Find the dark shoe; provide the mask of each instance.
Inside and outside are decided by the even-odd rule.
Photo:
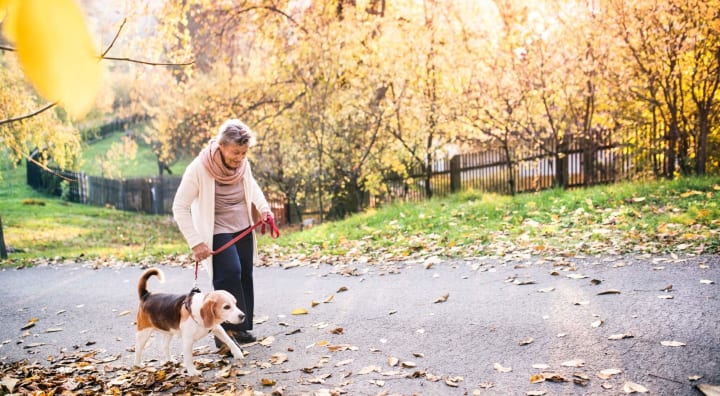
[[[232,338],[240,344],[242,344],[254,342],[258,339],[249,332],[242,330],[239,331],[235,331],[231,336]]]

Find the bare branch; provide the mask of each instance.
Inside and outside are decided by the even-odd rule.
[[[73,179],[66,177],[54,170],[41,163],[33,158],[29,155],[25,155],[26,161],[31,162],[42,168],[44,170],[66,181],[71,182],[75,182],[79,181],[77,179]]]
[[[25,115],[10,118],[2,120],[0,120],[0,126],[4,124],[21,121],[25,119],[31,118],[55,106],[59,102],[47,103],[44,107]]]
[[[192,65],[194,61],[179,63],[143,61],[125,57],[126,58],[110,57],[106,56],[107,54],[116,42],[122,30],[126,23],[126,19],[124,19],[111,42],[99,57],[99,60],[104,60],[125,61],[148,65],[155,66],[185,66]],[[25,115],[0,120],[0,126],[9,123],[21,121],[35,116],[57,105],[59,102],[53,102],[47,104],[41,108]],[[0,46],[0,50],[9,51],[17,51],[17,49],[15,48],[4,46]]]
[[[159,62],[155,62],[139,60],[125,57],[124,58],[112,57],[103,56],[101,59],[105,60],[124,61],[142,64],[154,66],[176,66],[181,67],[188,66],[194,64],[194,61],[192,61],[181,63]]]
[[[127,18],[124,18],[113,39],[104,52],[102,53],[101,58],[104,58],[110,50],[114,45],[118,38],[122,30],[126,23]]]

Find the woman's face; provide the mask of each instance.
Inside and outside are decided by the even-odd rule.
[[[241,166],[242,162],[245,158],[249,148],[249,144],[240,145],[232,143],[225,143],[227,144],[220,145],[219,148],[223,161],[226,166],[231,169],[235,169]]]

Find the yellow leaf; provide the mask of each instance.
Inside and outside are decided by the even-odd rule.
[[[545,381],[545,379],[543,375],[541,374],[535,374],[530,377],[530,382],[534,384],[537,383],[539,383]]]
[[[303,315],[308,313],[308,311],[306,309],[302,308],[296,308],[290,313],[293,315]]]
[[[276,383],[276,381],[271,379],[263,378],[261,380],[262,385],[265,386],[274,386]]]
[[[16,24],[17,18],[12,16],[17,16],[17,9],[22,0],[0,0],[0,22],[3,22],[3,32],[6,39],[11,42],[15,42],[15,35],[17,23]],[[9,15],[6,19],[4,18]]]
[[[51,101],[57,101],[73,116],[80,117],[91,109],[100,86],[101,68],[96,50],[89,32],[82,12],[74,0],[10,0],[10,4],[5,32],[7,38],[15,41],[18,57],[26,77],[43,97]]]

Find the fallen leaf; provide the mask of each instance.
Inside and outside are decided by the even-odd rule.
[[[271,346],[275,339],[275,337],[273,336],[269,336],[260,341],[260,345],[267,346]]]
[[[674,298],[673,295],[665,294],[667,295],[661,295],[657,297],[660,299],[672,299]]]
[[[559,373],[555,372],[544,372],[539,374],[545,379],[543,380],[554,382],[569,382],[569,380],[565,377]]]
[[[581,372],[577,372],[573,373],[573,382],[578,385],[585,386],[589,383],[590,379],[590,377],[585,374]]]
[[[373,365],[362,368],[358,373],[360,375],[365,375],[374,372],[381,372],[381,367],[379,366],[378,366]]]
[[[15,387],[19,381],[18,379],[11,377],[9,375],[5,375],[0,382],[0,384],[8,390],[11,395],[14,391]],[[1,386],[0,388],[0,392],[2,390]]]
[[[597,295],[601,295],[616,294],[621,294],[621,291],[616,289],[610,289],[597,293]]]
[[[407,368],[412,368],[416,367],[416,364],[414,362],[408,361],[403,361],[401,364],[402,367]]]
[[[574,367],[578,368],[584,366],[585,362],[581,359],[574,359],[572,360],[563,362],[561,365],[565,367]]]
[[[399,363],[399,359],[395,357],[389,357],[388,360],[388,365],[392,367],[396,366]]]
[[[546,293],[554,291],[556,289],[553,287],[550,287],[546,288],[538,289],[537,291],[541,293]]]
[[[618,369],[611,368],[609,369],[605,369],[600,371],[597,375],[600,378],[605,380],[609,379],[614,375],[616,375],[622,373],[622,371]]]
[[[597,320],[590,324],[593,328],[597,328],[601,326],[604,322],[604,320],[600,319]]]
[[[641,385],[630,381],[628,381],[624,383],[623,387],[623,391],[628,394],[637,392],[640,393],[647,393],[648,389]]]
[[[336,367],[339,367],[351,364],[354,360],[355,359],[345,359],[347,360],[343,360],[335,364]]]
[[[493,368],[497,371],[503,373],[511,372],[513,368],[509,367],[504,367],[499,363],[494,363]]]
[[[702,378],[702,376],[698,375],[693,375],[688,377],[688,380],[692,381],[696,381]]]
[[[270,361],[273,365],[278,365],[288,361],[288,357],[286,354],[282,353],[276,353],[271,356]]]
[[[334,294],[332,294],[328,296],[323,302],[324,303],[328,303],[332,302],[334,298]]]
[[[449,293],[447,293],[445,294],[433,302],[436,303],[443,303],[447,301],[449,297]]]
[[[548,393],[544,390],[534,390],[532,391],[527,391],[526,394],[528,396],[542,396]]]
[[[566,277],[573,279],[582,279],[587,278],[587,276],[580,274],[570,274]]]
[[[385,381],[379,380],[369,380],[369,382],[378,386],[379,387],[383,387],[385,383]]]
[[[46,333],[50,333],[63,331],[63,329],[61,328],[50,328],[45,330]]]
[[[337,291],[337,293],[339,293],[348,291],[348,288],[344,286],[340,287]]]
[[[311,303],[311,307],[313,307],[313,308],[320,304],[320,303],[314,300],[312,300]],[[308,312],[303,312],[306,313]],[[294,312],[293,314],[295,314]]]
[[[528,337],[528,338],[521,340],[519,343],[520,346],[528,345],[534,342],[534,340],[532,337]]]
[[[37,318],[31,318],[22,328],[21,326],[21,330],[26,330],[33,327],[39,319]]]
[[[265,378],[263,378],[261,379],[261,384],[264,386],[272,386],[276,385],[276,382],[277,381]]]
[[[535,374],[530,377],[530,383],[534,384],[537,383],[543,382],[545,381],[545,377],[541,374]]]
[[[708,396],[720,396],[720,385],[700,384],[699,384],[695,386],[699,390],[705,395]]]
[[[710,280],[703,279],[699,281],[701,282],[699,283],[709,285],[714,284],[714,281]]]
[[[131,311],[130,310],[126,310],[121,312],[117,315],[118,317],[125,316],[131,313]]]
[[[626,333],[624,334],[614,334],[608,337],[609,340],[618,340],[628,338],[633,338],[634,336],[630,334]]]
[[[458,387],[460,382],[464,380],[464,378],[459,376],[455,376],[457,377],[446,377],[445,380],[446,385],[453,387]]]
[[[308,314],[308,312],[306,309],[302,308],[296,308],[290,313],[293,315],[301,315]]]
[[[661,345],[665,346],[674,347],[686,346],[686,344],[682,342],[676,341],[661,341]]]
[[[330,329],[330,333],[338,335],[343,333],[345,328],[339,327],[331,330]]]

